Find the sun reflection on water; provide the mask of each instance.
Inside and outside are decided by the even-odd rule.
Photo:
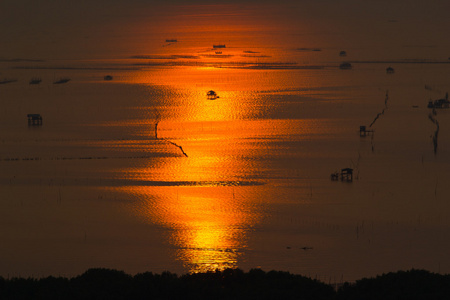
[[[221,270],[232,267],[237,267],[239,255],[245,247],[246,231],[240,228],[250,228],[256,220],[252,219],[252,214],[247,211],[244,206],[240,211],[238,202],[228,201],[216,196],[212,188],[212,195],[200,196],[182,196],[177,203],[177,208],[171,211],[180,213],[177,215],[179,228],[174,233],[171,239],[174,245],[178,247],[177,254],[177,258],[181,260],[191,272],[200,272],[211,271],[217,269]]]
[[[195,44],[181,38],[178,42],[159,49],[158,57],[152,56],[137,58],[143,70],[138,77],[128,79],[133,84],[148,85],[149,95],[138,109],[149,116],[143,121],[147,129],[135,135],[149,138],[152,143],[166,144],[174,156],[148,160],[138,168],[125,171],[129,179],[139,181],[144,184],[122,188],[144,200],[136,208],[136,212],[141,218],[169,229],[167,241],[175,248],[175,256],[189,272],[204,272],[238,267],[240,258],[248,246],[248,232],[260,222],[263,216],[258,188],[264,184],[269,169],[264,158],[270,155],[270,147],[260,147],[266,141],[310,130],[312,121],[285,119],[268,116],[277,104],[264,101],[264,95],[275,93],[287,83],[291,86],[292,80],[290,74],[281,70],[268,70],[276,66],[283,66],[281,62],[284,58],[276,48],[263,44],[253,44],[249,38],[249,30],[235,34],[230,25],[212,29],[216,43],[231,42],[218,52],[212,47],[213,43],[206,35],[212,32],[201,30]],[[160,98],[152,94],[155,84],[168,92]],[[197,20],[189,25],[205,30],[203,19]],[[207,94],[210,90],[216,91],[218,98],[208,99]],[[158,135],[153,134],[153,122],[158,122]],[[151,65],[156,63],[165,70],[154,71]],[[176,146],[180,146],[187,155],[183,156]],[[310,85],[309,81],[304,80],[300,83]]]
[[[238,261],[240,256],[246,248],[247,231],[257,223],[261,217],[259,209],[255,204],[248,200],[252,187],[240,191],[238,196],[234,194],[234,187],[227,186],[191,187],[182,186],[172,187],[144,187],[126,187],[127,192],[140,196],[145,200],[136,209],[138,214],[150,222],[169,228],[168,242],[175,248],[174,257],[183,263],[184,267],[190,272],[204,272],[238,267]]]
[[[178,98],[173,100],[170,114],[163,113],[156,143],[175,143],[183,146],[188,156],[170,157],[147,162],[139,171],[134,170],[134,178],[148,184],[149,186],[126,187],[131,193],[140,195],[145,200],[136,211],[142,218],[170,229],[169,243],[175,247],[175,256],[189,272],[204,272],[238,267],[239,257],[246,247],[247,231],[255,225],[261,217],[258,208],[250,201],[253,188],[264,183],[247,175],[255,170],[247,161],[235,158],[249,155],[248,150],[238,143],[232,133],[240,130],[229,128],[236,126],[234,122],[253,110],[245,107],[249,101],[242,101],[238,93],[222,89],[215,89],[219,97],[209,101],[206,94],[208,90],[214,89],[213,85],[204,84],[186,89]],[[234,188],[241,188],[237,197],[234,193]],[[152,135],[151,129],[144,134]],[[173,152],[179,151],[173,146]]]

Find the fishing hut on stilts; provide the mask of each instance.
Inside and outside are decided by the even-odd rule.
[[[28,126],[41,126],[42,124],[42,116],[39,114],[29,114],[27,115],[28,119]]]
[[[335,172],[331,174],[331,180],[336,181],[340,179],[342,181],[352,182],[353,180],[353,169],[349,168],[343,168],[345,169],[341,169],[341,172]]]
[[[366,129],[368,128],[365,126],[360,126],[360,137],[365,137],[365,136],[373,134],[374,131],[370,129]]]

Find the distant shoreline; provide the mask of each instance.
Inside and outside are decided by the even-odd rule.
[[[376,61],[349,61],[350,63],[361,64],[365,63],[370,64],[370,63],[379,64],[450,64],[450,60],[446,61],[439,61],[429,60],[423,59],[425,60],[418,59],[414,59],[408,60],[396,60]]]
[[[388,299],[443,299],[450,294],[450,275],[443,275],[421,270],[400,271],[381,275],[374,278],[358,280],[354,283],[328,284],[303,276],[280,271],[265,272],[259,269],[253,269],[248,272],[244,272],[239,269],[228,269],[221,271],[188,274],[180,276],[169,272],[158,274],[147,272],[131,276],[122,271],[98,268],[88,270],[84,273],[71,279],[51,276],[39,279],[29,278],[16,278],[4,279],[0,277],[0,299],[180,299],[324,299]]]

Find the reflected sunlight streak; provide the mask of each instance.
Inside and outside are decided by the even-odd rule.
[[[137,213],[151,222],[171,229],[168,239],[175,248],[175,257],[182,262],[185,268],[190,272],[204,272],[238,267],[237,263],[240,255],[246,248],[247,230],[255,225],[261,217],[257,206],[249,201],[245,191],[240,191],[239,198],[235,196],[233,187],[165,187],[161,188],[149,187],[127,187],[128,192],[140,196],[146,200],[137,208]],[[247,192],[252,193],[251,188]]]
[[[206,93],[207,89],[200,87],[188,92],[188,99],[178,107],[177,116],[188,116],[189,122],[183,122],[184,135],[177,136],[177,143],[181,143],[188,153],[189,157],[171,157],[159,160],[156,164],[150,163],[139,172],[141,180],[164,180],[174,182],[188,182],[199,183],[201,186],[149,187],[134,187],[132,192],[139,194],[148,199],[149,195],[159,194],[164,195],[142,205],[137,213],[153,222],[172,229],[169,242],[176,247],[176,258],[181,261],[189,272],[202,272],[236,268],[239,256],[246,247],[246,228],[251,228],[259,221],[258,211],[251,202],[240,197],[236,198],[234,192],[234,185],[241,186],[246,184],[246,173],[254,171],[244,160],[236,160],[233,153],[240,155],[249,155],[246,149],[232,142],[222,145],[224,135],[216,130],[199,132],[198,126],[204,122],[208,124],[226,124],[236,118],[235,114],[252,110],[239,107],[243,105],[234,93],[220,90],[218,100],[207,100]],[[161,123],[161,136],[174,133],[163,129],[174,127],[179,121],[169,119]],[[188,137],[193,131],[197,133],[195,138]]]
[[[131,180],[168,184],[144,186],[128,186],[122,188],[144,200],[136,206],[136,213],[146,221],[169,228],[168,240],[176,249],[175,256],[189,272],[204,272],[238,267],[239,258],[247,247],[247,231],[259,224],[263,213],[257,198],[257,187],[264,184],[265,161],[254,158],[270,154],[270,148],[259,147],[256,153],[253,148],[267,139],[276,139],[284,135],[291,135],[293,131],[310,127],[310,122],[265,117],[271,108],[254,91],[279,89],[279,81],[291,80],[286,72],[271,72],[271,76],[264,72],[250,70],[255,66],[271,69],[266,65],[275,59],[275,65],[286,59],[273,45],[273,41],[261,39],[265,31],[277,26],[267,19],[253,16],[250,10],[233,11],[239,7],[224,6],[228,11],[211,14],[210,10],[218,6],[202,6],[196,15],[189,11],[183,12],[166,24],[164,29],[179,40],[168,47],[162,46],[155,55],[133,57],[143,69],[141,78],[131,78],[131,83],[148,85],[150,93],[153,85],[163,86],[168,92],[161,102],[150,95],[138,109],[148,112],[149,119],[143,121],[149,128],[135,135],[147,136],[152,143],[158,142],[181,146],[187,154],[185,158],[175,147],[171,148],[179,157],[166,157],[156,160],[149,160],[137,169],[124,171]],[[158,110],[158,134],[152,132],[152,110]],[[151,69],[156,66],[169,67],[171,71],[157,77]],[[207,99],[207,93],[210,89],[217,93],[217,99]],[[226,44],[219,50],[213,48],[213,44]],[[189,37],[195,35],[195,44]],[[235,187],[240,189],[236,197]]]

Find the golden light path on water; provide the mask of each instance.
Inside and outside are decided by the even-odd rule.
[[[176,256],[190,272],[202,272],[238,267],[239,258],[247,247],[248,231],[255,227],[264,217],[261,194],[269,168],[261,158],[271,153],[270,147],[259,147],[264,143],[264,139],[274,139],[313,130],[314,120],[290,120],[256,119],[255,116],[263,114],[268,108],[263,106],[260,97],[248,91],[257,88],[249,79],[255,71],[245,70],[200,69],[187,67],[177,69],[173,76],[168,75],[157,82],[171,89],[182,89],[172,101],[157,108],[160,112],[158,127],[158,143],[165,143],[176,156],[145,162],[140,168],[122,171],[135,180],[149,182],[150,186],[123,187],[129,192],[145,200],[136,210],[138,215],[142,218],[170,229],[168,240],[176,249]],[[148,131],[142,133],[143,136],[153,137],[154,107],[150,106],[145,107],[148,111],[149,119],[144,121],[147,125]],[[211,89],[215,90],[220,98],[208,100],[206,93]],[[233,78],[221,84],[213,84],[226,73],[225,78]],[[186,157],[174,146],[170,142],[183,147]],[[170,87],[169,82],[177,85]],[[187,78],[183,82],[180,78]]]
[[[189,115],[191,121],[183,122],[183,130],[178,129],[175,142],[183,145],[188,157],[182,156],[161,160],[155,165],[144,166],[136,173],[141,174],[139,180],[155,180],[176,185],[172,187],[137,187],[134,193],[139,193],[144,196],[157,194],[157,200],[145,203],[138,213],[154,222],[172,228],[169,242],[177,248],[177,258],[183,262],[190,272],[202,272],[228,268],[236,268],[239,254],[245,248],[246,232],[260,217],[258,211],[251,202],[246,202],[243,198],[236,199],[233,194],[234,188],[241,185],[239,178],[243,170],[249,171],[249,165],[243,165],[241,160],[232,157],[236,155],[245,156],[245,149],[234,143],[218,145],[216,141],[220,141],[223,132],[209,129],[206,133],[200,126],[205,122],[215,127],[214,123],[225,124],[239,107],[238,100],[230,93],[222,92],[218,100],[207,100],[205,90],[201,88],[191,93],[195,98],[188,107],[180,106],[177,115]],[[161,136],[167,135],[165,130],[179,126],[179,121],[161,121]]]
[[[269,172],[263,157],[271,154],[270,146],[260,147],[265,139],[273,140],[303,131],[310,131],[314,121],[285,119],[274,119],[266,116],[273,107],[262,101],[263,94],[254,93],[263,90],[276,90],[292,81],[288,73],[281,70],[270,70],[272,61],[278,66],[288,59],[274,46],[275,40],[266,40],[268,31],[281,29],[268,11],[251,9],[241,5],[208,5],[198,6],[177,7],[172,15],[158,25],[167,37],[178,38],[177,42],[166,44],[155,51],[155,55],[141,55],[137,63],[143,67],[143,71],[136,77],[130,79],[130,83],[163,86],[172,93],[160,103],[155,103],[151,96],[143,101],[140,108],[148,118],[142,121],[148,128],[141,136],[153,137],[154,124],[158,122],[156,143],[166,144],[176,156],[148,161],[139,168],[123,171],[130,179],[148,182],[149,186],[130,186],[122,188],[144,200],[136,209],[137,214],[144,219],[170,229],[168,240],[176,249],[176,256],[189,272],[202,272],[238,267],[239,258],[247,247],[248,231],[260,222],[264,216],[261,199],[261,191]],[[172,66],[164,70],[153,70],[145,65],[155,63]],[[213,89],[218,95],[217,99],[207,100],[206,92]],[[224,48],[214,48],[212,44],[224,44]],[[304,85],[309,85],[310,78],[305,77]],[[145,24],[140,24],[140,28],[145,28]],[[269,65],[269,69],[261,70]]]

